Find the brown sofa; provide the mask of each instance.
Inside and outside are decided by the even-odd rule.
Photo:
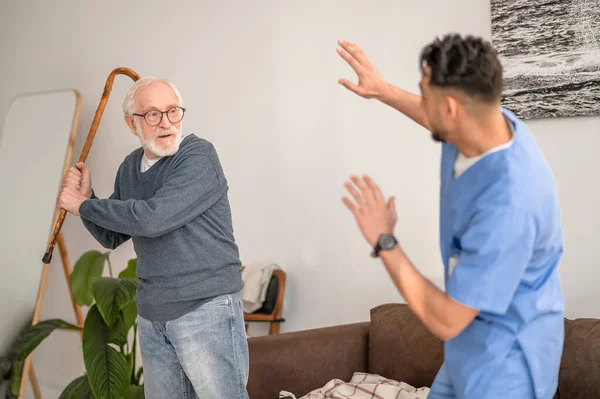
[[[416,387],[430,386],[443,360],[443,343],[431,335],[405,304],[387,304],[372,309],[370,322],[360,323],[249,339],[250,361],[250,371],[248,390],[251,399],[276,399],[281,389],[291,392],[299,397],[326,384],[336,377],[348,382],[354,372],[369,372],[408,383]],[[565,344],[560,372],[558,392],[555,397],[563,399],[600,398],[600,319],[565,319]]]

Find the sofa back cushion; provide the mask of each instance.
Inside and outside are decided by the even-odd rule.
[[[600,397],[600,319],[581,318],[573,320],[565,319],[565,343],[561,363],[558,392],[560,398],[576,399]]]
[[[399,381],[403,381],[417,387],[425,386],[430,387],[437,373],[443,362],[443,342],[428,331],[421,321],[416,317],[406,304],[387,304],[371,309],[371,322],[369,334],[369,372]]]
[[[369,372],[400,381],[404,381],[416,387],[431,385],[443,361],[443,342],[431,334],[422,323],[405,304],[385,304],[372,309],[369,336]],[[582,318],[573,320],[565,319],[565,340],[560,370],[558,391],[555,398],[581,399],[600,396],[600,319]]]

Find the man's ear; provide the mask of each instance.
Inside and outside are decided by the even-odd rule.
[[[451,120],[456,120],[458,117],[461,110],[461,108],[462,104],[460,103],[458,99],[452,96],[446,96],[446,111]]]
[[[126,114],[124,117],[125,121],[133,134],[136,136],[137,136],[137,134],[135,124],[133,118],[129,115]]]

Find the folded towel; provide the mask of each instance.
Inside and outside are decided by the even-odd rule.
[[[244,283],[244,287],[242,295],[243,303],[243,308],[245,313],[253,313],[262,307],[265,300],[267,291],[273,272],[273,270],[279,268],[276,264],[253,264],[244,266],[242,273],[242,279]]]

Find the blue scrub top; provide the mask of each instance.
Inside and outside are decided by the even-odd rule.
[[[486,382],[500,377],[510,351],[522,351],[529,370],[523,370],[525,378],[529,378],[525,373],[529,371],[537,397],[550,398],[556,391],[564,338],[564,300],[557,268],[563,252],[561,218],[555,182],[550,169],[527,127],[510,111],[503,109],[503,114],[513,128],[514,142],[508,148],[487,154],[457,178],[454,177],[454,165],[458,152],[453,144],[443,143],[441,166],[440,242],[445,271],[445,282],[447,294],[457,301],[480,311],[479,315],[455,338],[445,343],[445,368],[457,392],[485,392]]]

